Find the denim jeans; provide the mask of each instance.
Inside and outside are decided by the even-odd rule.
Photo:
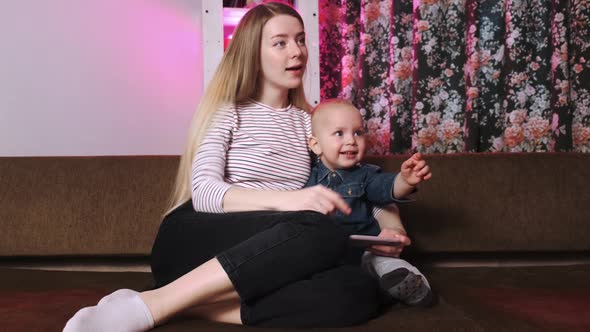
[[[284,327],[332,327],[347,326],[365,322],[377,314],[379,307],[379,291],[376,282],[357,265],[343,263],[347,253],[347,233],[329,218],[319,213],[308,211],[285,212],[261,211],[218,214],[194,212],[190,201],[167,216],[162,223],[152,250],[152,271],[157,288],[166,285],[215,256],[229,277],[241,299],[241,318],[245,325]]]

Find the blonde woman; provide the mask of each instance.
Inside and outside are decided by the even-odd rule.
[[[347,213],[351,210],[337,193],[320,186],[303,189],[310,171],[310,158],[306,144],[310,131],[309,106],[304,97],[302,81],[307,59],[303,21],[297,12],[287,4],[267,3],[252,8],[242,19],[192,121],[187,148],[182,157],[169,210],[162,223],[152,250],[152,269],[156,288],[141,293],[126,289],[117,291],[105,297],[95,306],[82,309],[68,321],[64,331],[146,331],[181,313],[221,322],[260,326],[304,327],[309,326],[344,326],[365,322],[377,313],[379,306],[377,285],[359,266],[342,264],[348,235],[325,215],[337,210]]]

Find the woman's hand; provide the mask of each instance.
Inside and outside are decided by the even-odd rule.
[[[410,238],[405,234],[405,232],[399,229],[387,228],[383,228],[378,237],[382,238],[401,242],[401,246],[394,246],[374,245],[368,248],[367,247],[367,251],[380,256],[395,257],[399,257],[405,246],[410,246],[411,242]]]
[[[339,194],[321,185],[316,185],[316,186],[304,188],[296,191],[284,192],[285,194],[279,209],[285,211],[308,210],[316,211],[326,215],[338,210],[347,215],[351,213],[351,209]]]

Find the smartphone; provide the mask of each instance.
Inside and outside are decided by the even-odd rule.
[[[398,246],[400,246],[401,242],[394,240],[380,238],[376,236],[360,235],[349,235],[349,241],[351,245],[356,246],[368,247],[374,245]]]

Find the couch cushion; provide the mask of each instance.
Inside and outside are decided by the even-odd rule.
[[[371,332],[399,330],[414,331],[590,331],[590,287],[587,282],[590,278],[590,265],[579,266],[540,267],[466,268],[437,268],[433,270],[424,270],[434,288],[440,295],[439,304],[432,308],[391,307],[382,315],[361,326],[335,329],[342,332],[363,331]],[[0,313],[3,328],[11,332],[32,331],[58,331],[77,310],[84,306],[93,305],[103,296],[119,288],[146,289],[151,283],[150,273],[74,272],[0,269]],[[155,330],[164,331],[261,331],[259,329],[216,323],[193,319],[177,319]],[[282,329],[264,328],[269,332],[286,330]]]
[[[178,163],[178,157],[0,157],[0,181],[2,188],[0,192],[2,231],[0,235],[0,256],[65,255],[129,255],[149,253],[169,196]]]

